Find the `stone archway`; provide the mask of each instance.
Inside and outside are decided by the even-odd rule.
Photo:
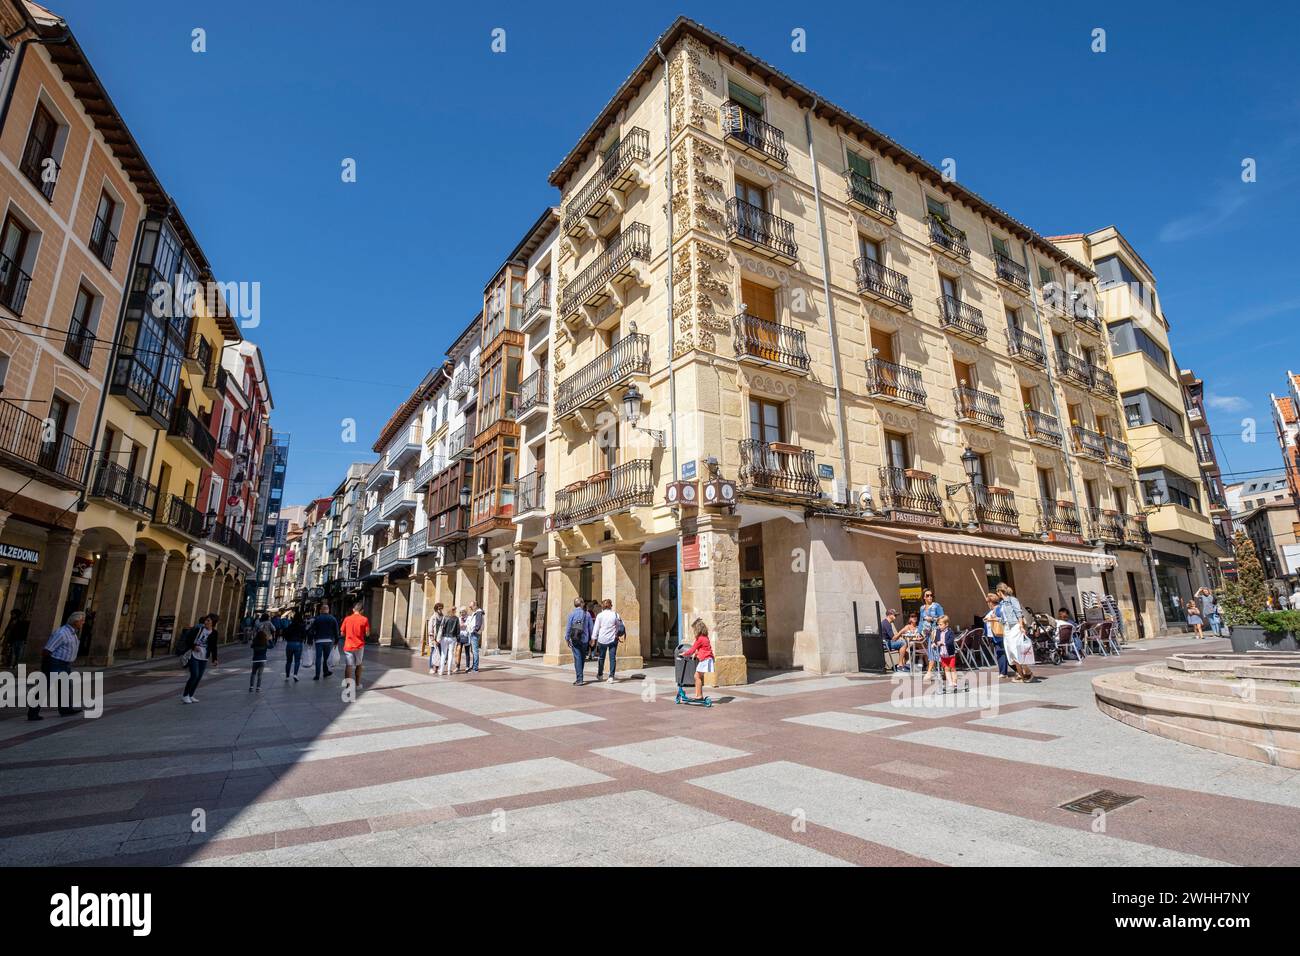
[[[80,657],[92,666],[110,666],[119,654],[119,627],[123,619],[123,608],[127,601],[136,548],[113,528],[98,526],[84,530],[78,548],[92,557],[90,588],[83,607],[74,609],[86,611],[87,621],[80,634],[84,650]]]

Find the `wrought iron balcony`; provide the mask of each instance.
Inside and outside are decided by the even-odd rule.
[[[135,513],[150,518],[154,515],[158,501],[158,488],[113,462],[105,461],[99,464],[89,493],[91,497],[101,498],[115,503]]]
[[[217,440],[217,449],[232,456],[238,452],[241,436],[236,426],[232,425],[227,425],[222,428]]]
[[[857,276],[857,287],[859,294],[908,310],[912,305],[912,296],[910,292],[907,277],[901,273],[887,268],[877,261],[864,257],[855,260],[854,264]]]
[[[212,356],[212,346],[203,336],[196,332],[192,334],[185,353],[184,359],[186,367],[196,372],[206,374],[211,364]]]
[[[80,488],[86,479],[86,468],[90,458],[90,447],[67,434],[56,435],[52,441],[46,441],[45,421],[8,401],[0,399],[0,452],[14,470],[46,480],[52,479],[54,484]]]
[[[1042,340],[1039,336],[1024,329],[1011,326],[1008,330],[1008,347],[1010,356],[1030,366],[1041,369],[1046,368],[1047,358]]]
[[[984,323],[981,310],[970,305],[951,295],[939,296],[938,302],[940,313],[940,324],[943,329],[971,341],[982,342],[987,338],[987,329]]]
[[[408,539],[407,555],[413,559],[424,553],[431,552],[435,546],[429,542],[429,526],[427,525],[411,533]]]
[[[602,305],[610,296],[611,285],[632,274],[638,262],[648,262],[651,254],[649,225],[635,221],[620,233],[596,259],[567,285],[560,299],[560,315],[567,317],[577,313],[581,307]]]
[[[966,260],[970,259],[971,252],[966,233],[956,227],[946,220],[932,215],[929,219],[929,227],[930,243],[942,251],[959,259]]]
[[[1125,516],[1124,527],[1124,537],[1126,543],[1137,545],[1150,545],[1153,540],[1148,525],[1146,516],[1142,515]]]
[[[1124,468],[1130,467],[1132,463],[1129,446],[1123,441],[1113,437],[1105,436],[1106,457],[1112,462]]]
[[[187,449],[194,453],[189,457],[201,459],[202,466],[210,466],[216,453],[216,439],[198,417],[185,406],[176,406],[167,433],[170,438],[177,439],[183,451]]]
[[[372,465],[367,473],[364,483],[367,491],[378,485],[391,482],[394,473],[387,461],[385,456],[381,455],[379,459]]]
[[[376,572],[384,572],[398,566],[410,563],[410,559],[408,555],[409,543],[409,538],[403,537],[380,548],[377,554],[374,567]]]
[[[989,486],[975,482],[974,487],[976,517],[979,523],[1009,526],[1018,528],[1019,517],[1013,492],[1005,488]]]
[[[397,471],[407,461],[419,455],[423,446],[423,424],[419,420],[404,425],[388,446],[385,453],[390,467]]]
[[[1125,542],[1125,516],[1112,509],[1102,509],[1093,507],[1088,509],[1089,525],[1092,537],[1108,543],[1119,544]]]
[[[450,460],[457,460],[473,453],[472,440],[474,433],[467,423],[452,433],[448,440],[448,456]]]
[[[805,333],[801,330],[743,312],[733,318],[735,333],[734,343],[738,359],[778,366],[802,372],[808,371],[810,364],[810,356],[807,349]]]
[[[31,281],[31,277],[10,259],[7,255],[0,253],[0,303],[17,316],[22,315]]]
[[[545,506],[546,472],[533,472],[520,478],[516,486],[517,508],[515,516],[516,520],[529,513],[543,510]]]
[[[548,370],[543,366],[534,371],[521,382],[518,397],[518,418],[521,422],[530,415],[533,411],[545,409],[549,404],[549,379]]]
[[[879,470],[881,507],[887,512],[902,512],[924,515],[939,519],[942,515],[942,501],[939,496],[936,476],[919,470],[882,466]]]
[[[778,443],[767,443],[752,439],[740,440],[741,462],[738,477],[738,488],[745,492],[803,497],[818,497],[819,489],[814,452],[797,446]]]
[[[1026,294],[1029,290],[1029,284],[1028,271],[1025,266],[1006,255],[995,250],[993,254],[997,277],[1001,281]]]
[[[244,539],[237,529],[221,520],[216,520],[212,525],[206,537],[209,541],[235,554],[251,569],[257,562],[257,548]]]
[[[412,510],[416,507],[416,499],[413,479],[406,479],[405,481],[399,482],[395,488],[384,497],[381,506],[381,518],[390,519],[395,515],[405,511]]]
[[[1059,533],[1073,535],[1079,535],[1083,532],[1077,509],[1072,502],[1061,501],[1039,500],[1040,524],[1043,529],[1050,533]]]
[[[892,192],[865,176],[851,169],[846,169],[844,173],[846,185],[848,203],[881,218],[891,221],[896,219],[897,212],[893,200]]]
[[[1074,323],[1081,328],[1097,336],[1102,336],[1102,326],[1097,308],[1084,299],[1080,298],[1073,303],[1071,312]]]
[[[1005,418],[1000,407],[1000,401],[996,395],[980,391],[965,385],[958,385],[953,391],[958,419],[969,423],[1000,430],[1005,427]]]
[[[419,465],[413,480],[413,488],[416,493],[422,492],[429,484],[434,476],[446,466],[441,456],[432,455]]]
[[[652,505],[655,485],[651,459],[638,459],[616,466],[612,470],[555,491],[555,527],[566,528],[600,519],[612,513],[634,507]]]
[[[1057,349],[1055,353],[1057,373],[1063,378],[1086,388],[1092,387],[1091,365],[1083,358],[1063,349]]]
[[[795,240],[793,223],[734,196],[726,204],[727,224],[727,237],[730,241],[768,256],[784,264],[793,264],[797,259],[798,246]]]
[[[567,206],[563,221],[563,231],[572,237],[586,229],[586,218],[602,215],[610,206],[609,191],[624,189],[638,178],[635,167],[649,160],[649,133],[644,129],[636,126],[606,156],[591,177],[574,195]]]
[[[361,525],[361,531],[363,534],[371,532],[386,523],[382,515],[382,502],[369,509],[363,517]]]
[[[1063,446],[1063,436],[1058,419],[1053,416],[1031,409],[1026,408],[1023,413],[1026,438],[1030,441],[1058,448]]]
[[[60,164],[52,156],[52,144],[47,144],[33,136],[28,139],[20,160],[19,168],[38,190],[47,201],[51,201],[61,169]],[[47,179],[45,173],[48,167],[54,174]]]
[[[1105,437],[1099,433],[1078,425],[1072,425],[1071,432],[1075,452],[1085,457],[1097,460],[1105,460],[1107,453],[1107,447]]]
[[[728,100],[722,105],[721,124],[724,137],[744,151],[782,168],[788,164],[788,153],[782,131],[735,101]]]
[[[526,330],[532,326],[533,322],[550,314],[551,304],[551,285],[549,275],[544,275],[533,283],[525,293],[521,329]]]
[[[160,509],[155,516],[155,523],[164,525],[186,536],[196,540],[206,537],[209,530],[206,515],[177,495],[170,495],[160,503]]]
[[[64,346],[64,353],[84,368],[89,369],[93,358],[94,350],[97,341],[95,334],[85,327],[79,317],[72,317]]]
[[[889,362],[878,358],[866,360],[866,389],[868,394],[883,400],[914,407],[925,407],[927,396],[920,370]]]
[[[1092,384],[1092,389],[1101,394],[1113,398],[1117,396],[1118,392],[1115,378],[1108,370],[1096,364],[1088,363],[1088,371]]]
[[[112,231],[108,223],[103,220],[101,216],[97,215],[94,221],[88,245],[91,250],[106,268],[111,269],[114,258],[117,241],[117,236]]]
[[[454,400],[465,398],[474,387],[477,382],[479,372],[478,365],[474,362],[458,370],[455,374],[448,390],[449,397]]]
[[[557,416],[566,416],[589,404],[602,400],[606,391],[638,374],[647,374],[650,368],[649,339],[645,333],[630,333],[616,343],[613,347],[557,385],[555,399]]]

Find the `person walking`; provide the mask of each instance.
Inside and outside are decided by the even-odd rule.
[[[450,613],[443,613],[440,622],[439,636],[441,656],[441,665],[438,672],[441,676],[447,676],[452,672],[453,660],[459,645],[459,636],[460,626],[458,618],[454,611]],[[442,608],[441,603],[437,607]]]
[[[304,625],[294,615],[282,620],[286,622],[282,630],[285,643],[285,681],[289,682],[291,675],[294,682],[297,684],[306,633]]]
[[[1035,663],[1032,642],[1024,632],[1024,611],[1010,586],[1004,582],[998,585],[995,593],[998,599],[996,611],[1003,626],[1004,646],[1010,662],[1022,682],[1033,682],[1035,679],[1030,665]]]
[[[1210,588],[1204,586],[1197,590],[1195,597],[1206,622],[1210,625],[1215,637],[1222,637],[1222,622],[1221,611],[1217,600],[1213,592]]]
[[[217,627],[219,616],[210,612],[181,636],[180,651],[183,664],[188,668],[189,676],[182,693],[182,703],[192,704],[198,702],[195,692],[204,674],[209,662],[215,666],[218,662],[219,633]]]
[[[479,672],[480,652],[485,629],[485,613],[476,601],[470,601],[467,623],[468,627],[469,647],[471,654],[469,670],[475,672]]]
[[[433,612],[426,624],[424,637],[422,641],[422,655],[428,655],[428,673],[435,674],[441,666],[441,635],[444,605],[439,602],[434,605]]]
[[[348,681],[353,681],[352,687],[358,694],[361,688],[361,678],[365,645],[370,632],[370,624],[363,612],[363,605],[359,602],[354,605],[350,614],[345,617],[341,628],[343,639],[343,654],[345,666],[345,686]]]
[[[15,607],[11,613],[9,622],[4,633],[4,648],[3,663],[9,666],[16,667],[25,660],[30,624],[22,607]]]
[[[574,686],[582,686],[585,659],[587,655],[591,632],[591,619],[584,606],[581,597],[574,597],[573,608],[567,620],[565,628],[565,640],[573,655],[575,670]]]
[[[987,611],[983,619],[986,635],[992,644],[999,674],[1002,680],[1010,679],[1010,669],[1005,647],[1002,624],[996,613],[996,608],[999,602],[997,595],[990,592],[986,597]]]
[[[958,629],[952,626],[949,616],[945,614],[938,621],[935,641],[938,646],[940,655],[940,673],[941,693],[958,693],[958,683],[956,667],[957,657]]]
[[[65,624],[53,632],[44,645],[41,655],[41,672],[45,679],[45,685],[50,694],[50,700],[28,707],[27,718],[30,722],[43,719],[40,712],[44,703],[58,707],[59,716],[72,716],[80,713],[79,709],[68,706],[69,702],[54,699],[58,681],[54,675],[70,674],[78,653],[80,641],[79,636],[85,620],[85,612],[77,611],[69,615]]]
[[[317,607],[317,613],[308,628],[308,636],[313,644],[315,659],[315,673],[312,680],[319,680],[323,673],[326,678],[331,677],[333,672],[329,667],[329,658],[335,647],[339,637],[339,621],[328,611],[328,606],[322,603]]]
[[[943,606],[936,601],[932,590],[926,589],[923,593],[923,601],[919,614],[919,630],[925,640],[927,663],[925,674],[925,680],[933,680],[935,676],[934,672],[939,668],[941,654],[937,641],[939,622],[945,613]]]
[[[250,693],[261,691],[261,682],[274,629],[270,624],[265,614],[263,614],[255,629],[251,639],[252,661],[252,667],[248,689]]]
[[[613,607],[612,600],[607,598],[602,601],[602,608],[595,619],[592,634],[598,650],[598,671],[597,682],[603,681],[606,656],[610,662],[608,682],[614,684],[618,646],[625,641],[626,630],[624,623]]]

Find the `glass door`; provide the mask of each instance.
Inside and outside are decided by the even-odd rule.
[[[675,571],[652,573],[650,585],[651,658],[671,659],[679,642],[678,625],[678,600],[677,577]]]

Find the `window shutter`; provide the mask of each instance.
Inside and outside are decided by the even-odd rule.
[[[764,106],[762,97],[734,83],[729,81],[728,90],[730,99],[759,116],[764,114]]]

